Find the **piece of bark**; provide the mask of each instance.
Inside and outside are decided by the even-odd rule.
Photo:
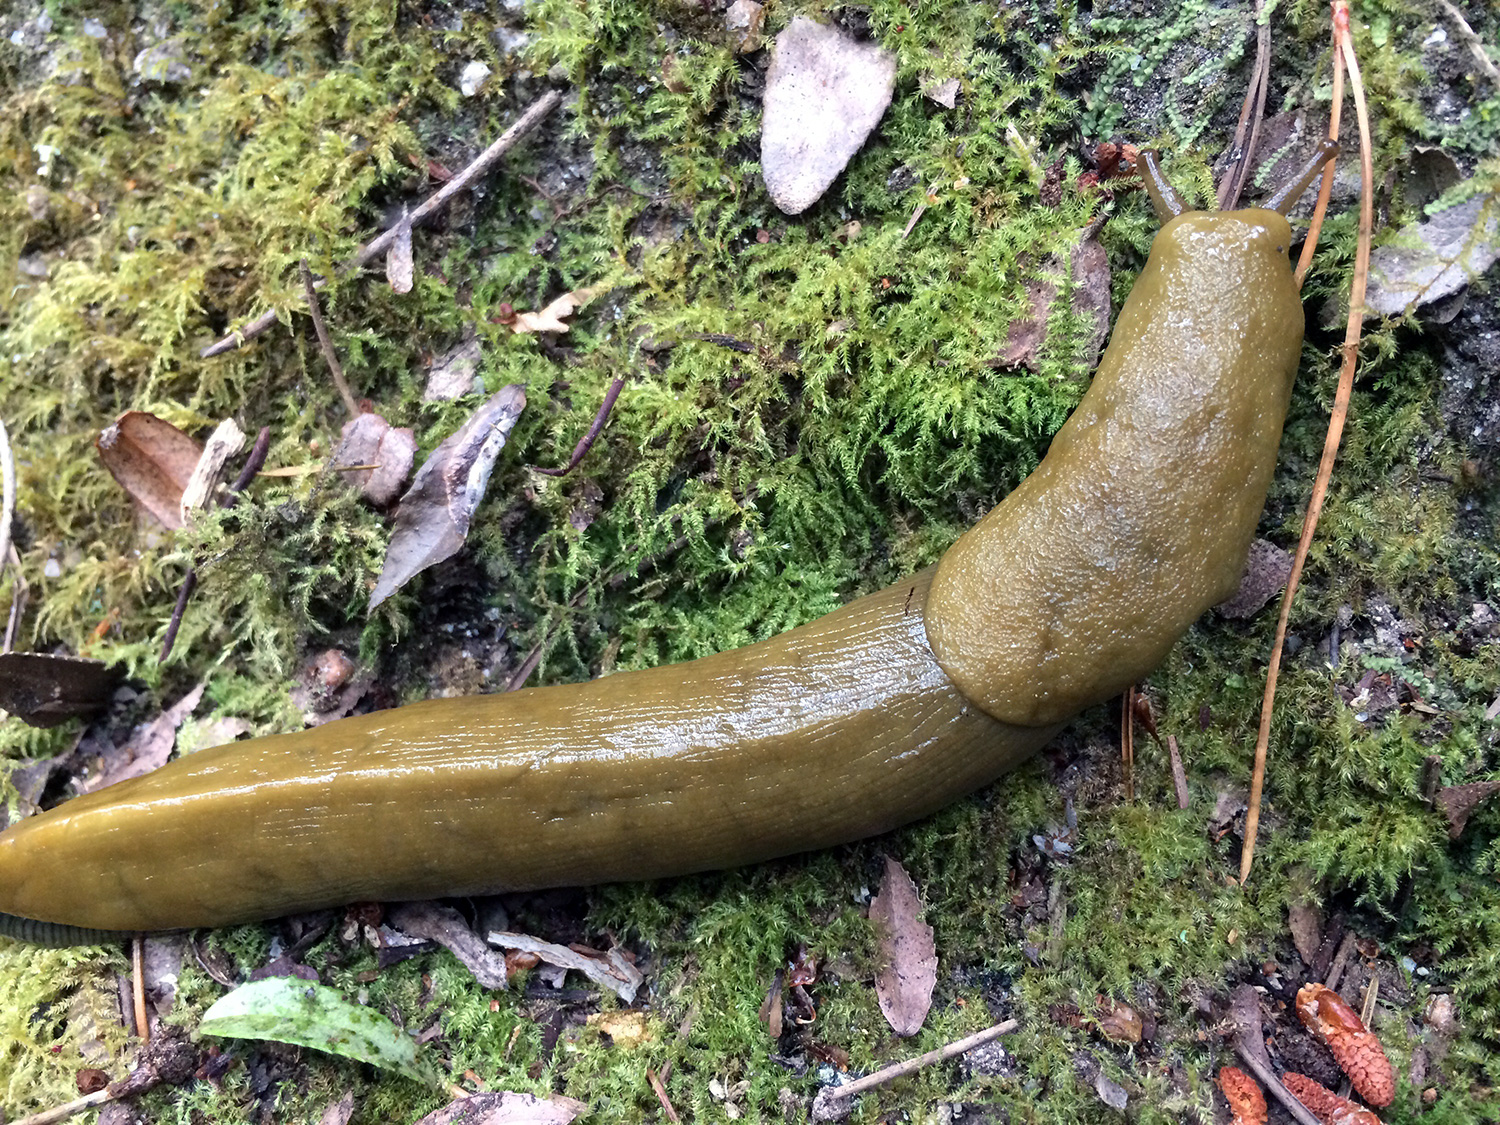
[[[482,988],[504,990],[508,987],[505,958],[491,950],[479,936],[470,929],[457,910],[431,902],[401,903],[391,910],[390,924],[411,936],[434,941],[448,949],[468,969]]]
[[[1255,539],[1252,544],[1237,592],[1229,599],[1215,607],[1220,615],[1233,620],[1247,619],[1255,615],[1282,590],[1290,574],[1292,562],[1292,555],[1265,539]]]
[[[514,1092],[484,1092],[460,1098],[421,1119],[416,1125],[567,1125],[588,1108],[585,1103],[560,1095],[544,1097]]]
[[[1445,787],[1436,793],[1436,803],[1443,811],[1448,821],[1450,839],[1458,839],[1462,834],[1471,815],[1481,802],[1500,790],[1500,780],[1489,780],[1464,785]]]
[[[528,935],[502,931],[488,933],[486,940],[489,944],[500,948],[536,954],[545,961],[562,968],[580,971],[598,984],[615,992],[627,1004],[631,1003],[644,979],[641,973],[626,959],[618,948],[611,949],[599,957],[590,957],[566,946],[546,942]]]
[[[208,440],[183,490],[179,503],[180,520],[185,524],[190,512],[207,507],[228,458],[243,448],[246,436],[232,417],[220,423]]]

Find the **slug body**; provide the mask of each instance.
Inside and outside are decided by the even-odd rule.
[[[946,553],[939,566],[771,640],[693,662],[510,694],[439,700],[205,751],[33,818],[0,836],[0,912],[61,927],[30,926],[25,936],[88,939],[76,929],[132,931],[220,925],[362,900],[397,900],[657,877],[736,865],[853,840],[921,817],[1000,776],[1045,744],[1068,718],[1149,673],[1194,619],[1235,590],[1270,479],[1302,338],[1303,315],[1287,257],[1291,231],[1277,212],[1183,213],[1160,232],[1091,387],[1033,475]]]

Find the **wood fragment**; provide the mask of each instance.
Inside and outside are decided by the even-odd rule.
[[[84,1096],[67,1103],[17,1119],[12,1125],[53,1125],[70,1117],[115,1099],[106,1088]]]
[[[137,933],[132,940],[132,992],[134,1015],[137,1036],[145,1043],[150,1042],[150,1025],[146,1007],[145,995],[144,936]]]
[[[1134,801],[1133,741],[1135,685],[1130,685],[1126,690],[1122,699],[1121,738],[1122,769],[1125,801],[1130,802]]]
[[[1287,1088],[1267,1064],[1250,1055],[1240,1052],[1241,1059],[1265,1089],[1271,1092],[1299,1125],[1323,1125],[1315,1115],[1300,1101]]]
[[[1018,1029],[1019,1020],[1007,1020],[906,1061],[893,1064],[865,1077],[837,1087],[825,1087],[819,1094],[820,1098],[826,1095],[831,1098],[846,1099],[883,1085],[923,1068],[961,1055]]]
[[[1356,934],[1351,930],[1345,933],[1337,949],[1324,980],[1325,986],[1331,990],[1336,990],[1349,960],[1353,952],[1356,940]]]
[[[562,100],[561,92],[553,90],[538,99],[488,148],[481,153],[461,172],[409,214],[404,220],[412,227],[418,226],[444,206],[455,195],[464,190],[484,173],[520,139],[535,128]],[[200,358],[210,358],[235,349],[263,333],[278,321],[276,312],[273,308],[200,351]],[[354,271],[385,252],[397,238],[399,221],[363,247],[338,270],[341,274]]]
[[[1175,792],[1178,808],[1184,810],[1188,809],[1190,804],[1190,798],[1184,766],[1175,736],[1169,734],[1166,739]]]

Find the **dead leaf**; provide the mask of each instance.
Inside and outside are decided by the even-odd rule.
[[[106,751],[102,771],[80,786],[80,792],[87,793],[152,772],[168,761],[175,743],[177,730],[196,708],[206,686],[206,681],[202,681],[155,719],[136,727],[124,745]]]
[[[615,992],[627,1004],[632,1002],[644,978],[617,946],[598,957],[591,957],[572,948],[551,943],[526,935],[504,931],[496,931],[488,934],[486,939],[489,944],[503,949],[535,954],[547,962],[561,968],[580,971],[598,984]]]
[[[1444,787],[1436,793],[1436,802],[1448,818],[1450,839],[1457,839],[1461,836],[1471,814],[1481,802],[1500,790],[1500,780],[1490,780],[1456,786]]]
[[[596,289],[585,288],[566,293],[555,299],[540,311],[532,312],[516,312],[511,326],[513,331],[519,333],[551,332],[564,333],[570,331],[570,326],[561,318],[569,316],[596,295]]]
[[[1323,920],[1320,908],[1307,897],[1299,897],[1288,903],[1288,925],[1294,946],[1305,965],[1311,965],[1322,943]]]
[[[526,402],[523,386],[511,384],[486,401],[457,432],[442,442],[418,471],[412,485],[401,500],[383,567],[370,597],[369,608],[373,609],[422,570],[454,555],[463,545],[474,510],[482,499],[494,464]]]
[[[762,175],[773,201],[786,214],[799,214],[817,201],[832,184],[878,124],[892,98],[897,56],[873,43],[861,44],[839,29],[797,15],[777,37],[765,85],[761,149]]]
[[[103,464],[132,498],[170,531],[184,526],[179,503],[203,452],[199,443],[175,426],[149,413],[130,410],[102,431],[96,442],[96,448]]]
[[[758,1012],[758,1018],[766,1026],[771,1039],[780,1039],[783,1028],[782,997],[783,977],[782,970],[777,970],[773,977],[772,983]]]
[[[587,1109],[585,1103],[560,1095],[554,1095],[544,1098],[533,1095],[510,1092],[488,1092],[458,1099],[418,1121],[415,1125],[567,1125]]]
[[[106,666],[102,661],[79,657],[38,653],[9,652],[0,655],[0,707],[33,727],[48,728],[56,726],[72,717],[93,715],[108,705],[115,687],[123,674],[120,668]]]
[[[1500,255],[1500,193],[1482,194],[1435,214],[1426,221],[1401,227],[1393,241],[1371,253],[1369,285],[1366,295],[1366,314],[1394,316],[1453,294],[1484,273]]]
[[[390,912],[390,924],[411,936],[436,942],[449,950],[473,975],[482,988],[504,990],[508,987],[505,958],[489,949],[483,940],[469,928],[457,910],[431,902],[397,904]]]
[[[626,1008],[591,1014],[586,1018],[587,1025],[607,1034],[618,1048],[630,1049],[653,1040],[645,1012]]]
[[[343,478],[356,488],[372,503],[382,507],[394,501],[410,474],[417,450],[412,428],[393,428],[381,415],[366,412],[344,424],[340,442],[332,456],[331,467],[337,469],[347,466],[374,465],[373,469],[357,469],[342,473]]]
[[[1094,1078],[1094,1085],[1097,1095],[1106,1105],[1115,1110],[1123,1112],[1126,1108],[1128,1103],[1128,1094],[1124,1088],[1109,1078],[1100,1070]]]
[[[1090,237],[1080,241],[1069,256],[1072,283],[1071,306],[1075,315],[1092,326],[1080,352],[1073,358],[1080,371],[1092,371],[1097,365],[1109,330],[1110,300],[1110,271],[1107,255],[1097,238]],[[1065,278],[1062,260],[1054,255],[1041,265],[1027,287],[1030,308],[1028,314],[1012,322],[998,365],[1008,367],[1024,366],[1033,371],[1039,370],[1051,309]]]
[[[232,417],[221,422],[209,439],[184,488],[179,504],[179,518],[185,523],[189,513],[207,506],[227,459],[242,448],[246,437]]]
[[[929,76],[924,76],[921,85],[923,95],[934,102],[950,109],[955,108],[958,94],[960,90],[960,80],[955,77],[939,82]]]
[[[402,217],[396,227],[393,240],[386,254],[385,265],[387,279],[393,291],[399,294],[409,293],[412,288],[414,269],[412,243],[412,227],[404,207]]]
[[[1252,544],[1237,592],[1229,599],[1215,607],[1220,615],[1234,620],[1251,618],[1281,591],[1289,577],[1292,565],[1292,555],[1265,539],[1255,539]]]
[[[483,393],[483,383],[478,374],[478,368],[482,358],[481,344],[477,338],[469,338],[433,361],[429,370],[423,396],[423,402],[448,401],[473,393]]]
[[[1144,1021],[1140,1013],[1130,1005],[1101,998],[1098,1004],[1098,1014],[1096,1025],[1100,1033],[1105,1039],[1115,1043],[1140,1044],[1144,1033]]]
[[[932,928],[919,920],[921,904],[915,885],[897,861],[887,856],[879,891],[870,903],[869,916],[879,935],[882,967],[876,978],[877,999],[882,1012],[897,1035],[910,1037],[920,1030],[931,1005],[931,997],[936,981],[937,960]]]

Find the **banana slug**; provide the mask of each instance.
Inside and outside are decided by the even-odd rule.
[[[508,694],[436,700],[204,751],[26,820],[0,836],[0,931],[38,942],[101,941],[125,932],[225,925],[362,900],[398,900],[653,878],[744,864],[850,841],[918,819],[1007,772],[1046,743],[1070,717],[1148,674],[1198,615],[1235,591],[1270,480],[1302,341],[1303,313],[1287,255],[1292,236],[1284,213],[1331,154],[1326,151],[1270,208],[1217,213],[1184,211],[1148,159],[1146,184],[1165,223],[1122,311],[1093,383],[1035,471],[928,570],[778,637],[696,661]]]

